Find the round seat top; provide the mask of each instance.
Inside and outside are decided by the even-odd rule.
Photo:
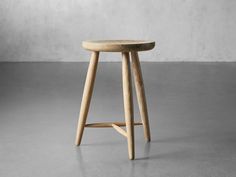
[[[85,49],[93,51],[112,52],[121,52],[138,51],[142,51],[154,49],[155,43],[154,41],[136,40],[95,40],[93,41],[83,41],[82,45]]]

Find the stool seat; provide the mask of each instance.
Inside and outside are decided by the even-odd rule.
[[[95,40],[91,41],[83,41],[82,46],[86,49],[92,51],[112,52],[121,52],[138,51],[144,51],[153,49],[155,45],[155,43],[154,41],[136,40]]]

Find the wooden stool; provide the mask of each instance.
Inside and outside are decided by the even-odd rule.
[[[129,159],[134,159],[135,150],[134,149],[134,125],[143,125],[144,129],[144,135],[146,140],[150,142],[150,130],[148,118],[147,106],[146,101],[143,81],[138,53],[138,51],[144,51],[153,49],[155,45],[154,41],[125,40],[107,40],[105,41],[84,41],[82,44],[83,48],[92,51],[90,62],[87,73],[82,100],[80,112],[76,137],[76,145],[80,145],[84,129],[84,127],[94,127],[98,128],[105,127],[112,127],[116,130],[121,134],[127,138],[128,144],[128,149]],[[112,122],[100,123],[86,124],[86,121],[93,89],[99,56],[99,52],[122,52],[122,69],[123,91],[124,108],[125,116],[125,122]],[[129,53],[131,53],[132,64],[132,68],[135,84],[137,98],[142,121],[140,122],[134,122],[133,113],[132,86],[131,78],[130,61]],[[126,126],[126,131],[120,127]]]

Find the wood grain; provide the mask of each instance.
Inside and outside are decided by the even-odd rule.
[[[118,132],[122,135],[126,137],[127,137],[127,132],[120,127],[115,124],[112,124],[112,127]]]
[[[83,41],[82,45],[85,49],[93,51],[112,52],[124,52],[137,51],[141,51],[150,50],[155,47],[155,43],[154,41],[136,40],[100,40],[96,41]]]
[[[124,108],[126,124],[127,133],[128,149],[129,159],[133,160],[134,158],[135,151],[134,146],[134,128],[133,113],[133,109],[132,90],[132,83],[131,78],[130,63],[129,54],[128,52],[124,52],[123,54],[122,52],[122,72],[123,90]]]
[[[85,127],[92,128],[107,128],[112,127],[112,124],[114,124],[120,127],[126,126],[126,123],[124,122],[100,122],[98,123],[93,123],[85,124]],[[143,125],[143,123],[141,122],[134,122],[134,126],[139,125]]]
[[[82,98],[81,106],[80,111],[79,119],[77,129],[77,131],[75,143],[76,145],[80,145],[87,117],[89,109],[91,99],[93,90],[96,73],[99,56],[99,52],[92,52],[92,53],[88,70],[85,83],[84,90]]]
[[[140,63],[138,53],[136,52],[131,52],[132,64],[132,68],[134,80],[136,91],[137,99],[140,112],[140,113],[144,128],[144,135],[147,141],[150,141],[151,139],[150,133],[150,129],[148,117],[147,103],[146,102],[145,92],[143,80]]]

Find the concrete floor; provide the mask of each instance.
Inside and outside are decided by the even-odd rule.
[[[236,177],[236,63],[142,63],[143,74],[145,83],[150,119],[152,138],[152,143],[145,143],[143,136],[142,127],[135,127],[136,153],[136,160],[132,161],[128,160],[126,139],[112,129],[86,129],[81,147],[74,146],[75,133],[84,81],[88,63],[0,63],[0,177],[112,177],[131,176],[140,177],[147,176],[160,177]],[[121,76],[121,63],[99,63],[97,78],[88,119],[88,122],[120,120],[124,120],[123,111]],[[135,99],[135,119],[139,119],[137,104]]]

